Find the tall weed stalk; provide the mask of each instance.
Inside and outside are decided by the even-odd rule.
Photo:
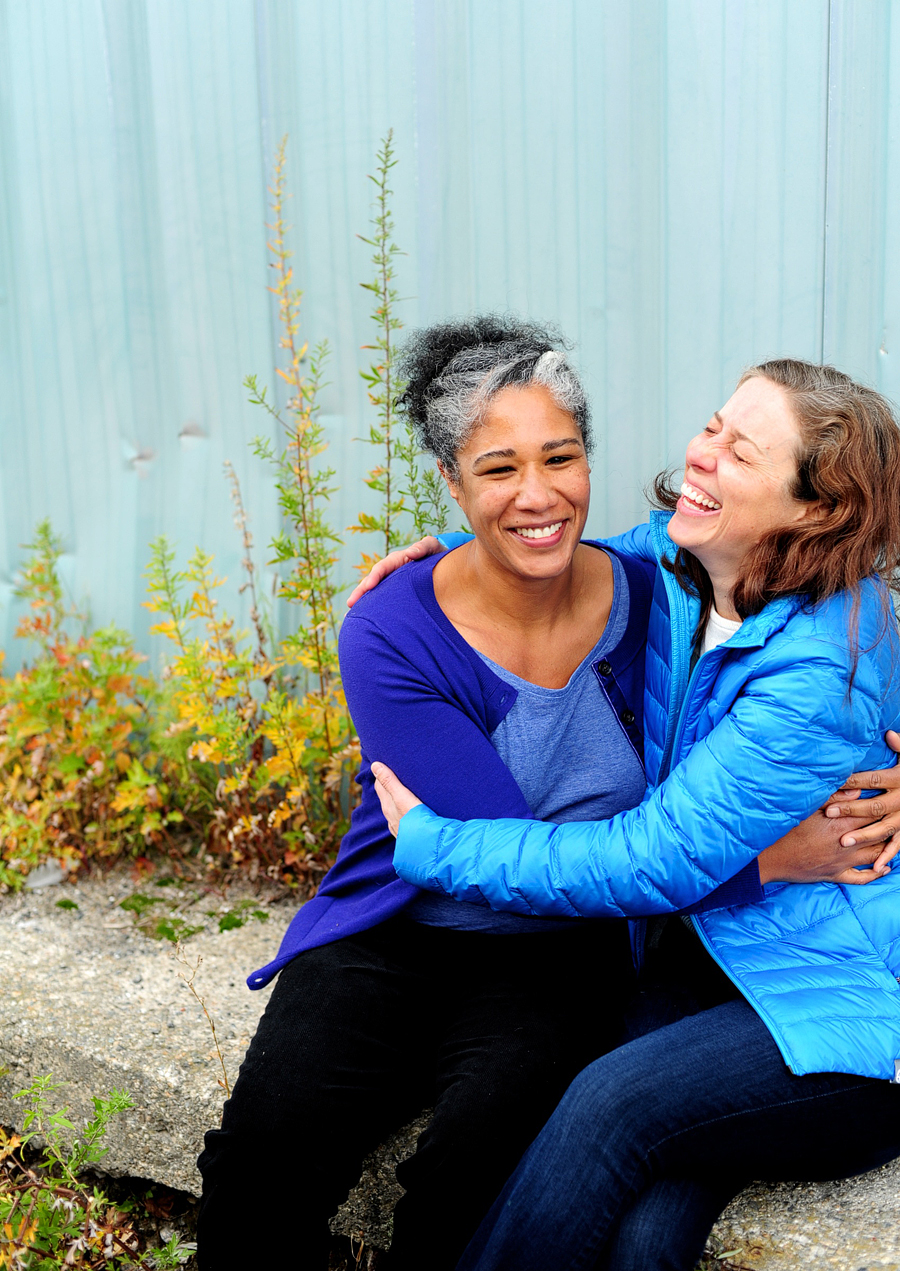
[[[373,295],[375,304],[370,316],[376,332],[374,344],[362,346],[376,356],[367,369],[360,371],[377,418],[369,427],[368,442],[382,451],[380,460],[365,479],[365,484],[381,496],[378,513],[360,513],[356,522],[348,527],[349,532],[375,534],[380,538],[380,552],[362,554],[358,569],[364,575],[380,557],[416,536],[444,531],[447,526],[447,512],[443,481],[432,465],[419,469],[420,451],[408,420],[398,417],[397,404],[405,387],[397,372],[398,348],[397,334],[404,326],[398,315],[399,295],[395,285],[395,259],[403,254],[394,238],[394,222],[391,207],[390,173],[396,164],[392,130],[387,131],[378,152],[375,174],[368,176],[376,191],[370,237],[358,236],[373,249],[374,279],[360,285]]]
[[[350,776],[359,755],[340,680],[334,601],[339,588],[335,573],[341,541],[326,517],[335,472],[320,461],[327,445],[319,415],[327,345],[311,349],[300,333],[301,292],[294,285],[285,218],[285,142],[281,142],[275,163],[269,245],[279,323],[280,379],[287,389],[283,406],[254,375],[244,381],[251,402],[265,411],[278,428],[281,444],[258,436],[252,450],[272,467],[283,527],[271,544],[272,563],[281,573],[277,596],[291,607],[293,629],[279,641],[267,628],[261,611],[248,520],[234,469],[226,468],[243,545],[244,588],[249,589],[254,637],[236,629],[233,619],[221,610],[212,559],[198,548],[185,571],[175,569],[173,548],[163,539],[155,542],[149,570],[150,607],[163,616],[152,630],[173,642],[175,656],[168,670],[180,719],[173,728],[191,733],[190,756],[216,776],[216,804],[207,839],[211,864],[226,858],[233,866],[313,885],[343,837],[352,807]]]

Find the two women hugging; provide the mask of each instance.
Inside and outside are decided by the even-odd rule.
[[[364,1154],[424,1106],[434,1110],[413,1156],[403,1163],[388,1268],[692,1268],[722,1207],[752,1179],[842,1177],[900,1156],[900,879],[889,864],[900,843],[895,749],[900,749],[900,642],[889,593],[900,561],[900,428],[886,399],[832,368],[784,358],[753,367],[688,447],[680,482],[658,478],[650,522],[609,541],[582,540],[590,496],[591,425],[585,392],[560,339],[531,323],[487,317],[429,327],[406,347],[404,405],[473,532],[424,542],[385,561],[341,628],[341,673],[362,747],[361,801],[331,873],[290,925],[275,960],[249,978],[253,988],[279,978],[218,1129],[207,1133],[198,1243],[203,1271],[239,1266],[238,1225],[253,1218],[245,1203],[264,1155],[274,1264],[325,1268],[329,1218],[358,1177]],[[875,802],[854,798],[861,788],[882,790]]]

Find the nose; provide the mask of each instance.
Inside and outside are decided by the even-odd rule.
[[[712,439],[705,431],[693,438],[686,448],[686,465],[698,470],[711,471],[715,468],[715,452]]]
[[[531,511],[545,511],[553,506],[558,500],[558,495],[551,481],[547,478],[544,465],[528,466],[523,470],[515,501],[517,509]]]

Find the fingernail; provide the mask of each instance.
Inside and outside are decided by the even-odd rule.
[[[841,840],[841,845],[845,847],[852,847],[856,845],[856,839],[852,837],[846,837]]]
[[[836,805],[828,805],[825,813],[826,817],[835,818],[840,815],[840,808]]]

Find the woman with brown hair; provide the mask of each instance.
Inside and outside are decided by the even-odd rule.
[[[900,641],[889,595],[900,563],[900,429],[886,400],[833,369],[786,359],[754,366],[688,449],[680,491],[658,484],[663,510],[622,545],[659,562],[650,632],[644,717],[649,790],[640,806],[604,821],[557,826],[525,821],[447,821],[422,806],[386,769],[376,767],[388,822],[398,833],[395,868],[410,883],[522,913],[597,917],[684,909],[696,900],[712,867],[719,878],[745,866],[759,847],[803,820],[852,769],[893,762],[883,738],[900,713]],[[761,901],[635,925],[633,944],[640,976],[629,1042],[584,1069],[525,1156],[459,1265],[467,1269],[692,1268],[719,1210],[750,1179],[834,1178],[871,1169],[900,1153],[900,871],[894,870],[867,887],[768,883]],[[634,863],[655,860],[652,879]]]

